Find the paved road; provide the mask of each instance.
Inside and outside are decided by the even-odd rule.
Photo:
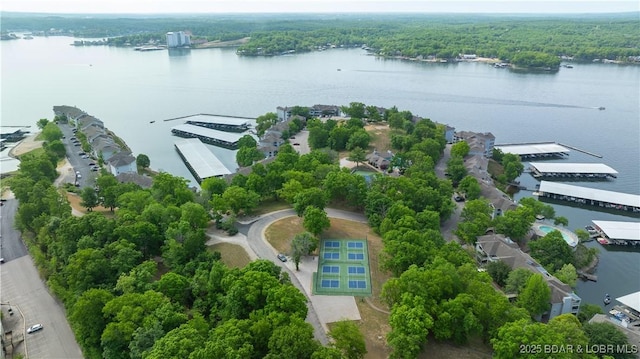
[[[15,214],[17,210],[18,202],[16,199],[7,199],[0,208],[0,258],[3,258],[5,263],[6,263],[29,254],[24,244],[20,239],[20,233],[13,228],[14,224]]]
[[[94,186],[97,176],[97,172],[91,171],[89,163],[97,163],[97,160],[91,158],[85,159],[78,154],[83,151],[80,146],[75,146],[71,140],[75,135],[72,131],[73,128],[67,124],[59,124],[59,127],[62,131],[65,138],[62,140],[67,151],[67,159],[73,168],[70,173],[64,173],[60,174],[65,177],[63,182],[73,183],[77,181],[81,187],[90,186]],[[80,173],[80,177],[77,179],[76,171]]]
[[[455,205],[454,211],[448,220],[441,223],[441,233],[443,237],[446,241],[459,241],[458,237],[452,232],[457,228],[458,221],[460,221],[460,217],[462,210],[464,207],[464,202],[454,202],[456,206]],[[444,153],[442,157],[438,162],[435,167],[435,172],[438,178],[445,179],[446,177],[445,175],[446,165],[451,156],[450,152],[451,148],[451,144],[447,144],[445,148]]]
[[[9,317],[5,331],[12,331],[17,336],[24,332],[25,342],[16,346],[14,353],[24,353],[26,358],[45,358],[60,359],[83,358],[82,354],[66,318],[62,304],[58,303],[48,291],[46,285],[41,279],[30,256],[28,256],[19,232],[13,228],[12,224],[17,206],[17,200],[13,199],[6,201],[2,207],[2,235],[3,249],[7,248],[8,259],[0,266],[0,300],[5,316],[10,306],[14,311],[14,315]],[[33,334],[25,334],[26,328],[37,323],[43,324],[43,330]]]

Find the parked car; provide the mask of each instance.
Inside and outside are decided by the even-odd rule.
[[[36,324],[34,325],[33,325],[27,329],[27,333],[30,334],[39,331],[43,329],[43,325],[41,324]]]
[[[287,262],[287,259],[285,255],[283,254],[278,254],[277,257],[280,261],[285,262]]]
[[[454,197],[454,201],[459,202],[463,202],[465,200],[462,196],[458,195],[455,195]]]
[[[294,146],[298,146],[301,144],[299,143],[293,143]]]

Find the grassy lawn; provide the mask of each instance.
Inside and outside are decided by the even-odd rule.
[[[212,252],[216,252],[216,251],[221,253],[221,259],[224,264],[230,268],[243,268],[251,262],[250,258],[243,247],[235,244],[229,243],[218,243],[208,247],[208,250]]]
[[[391,130],[386,123],[382,124],[373,124],[365,126],[365,130],[370,134],[371,138],[368,150],[371,152],[375,149],[379,152],[386,152],[387,150],[391,150],[391,135],[395,133],[398,130]],[[400,131],[396,133],[402,133]]]

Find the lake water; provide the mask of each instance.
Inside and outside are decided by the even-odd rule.
[[[103,120],[106,126],[126,141],[135,154],[144,153],[151,158],[151,167],[194,180],[174,149],[170,128],[181,122],[162,120],[198,113],[256,117],[282,106],[325,104],[347,105],[353,101],[384,107],[394,106],[462,130],[493,132],[497,144],[553,141],[577,147],[604,156],[600,159],[572,150],[569,162],[603,162],[619,172],[618,178],[611,181],[574,184],[640,195],[640,67],[596,64],[575,64],[573,69],[562,68],[558,73],[518,73],[481,63],[435,64],[377,59],[358,49],[342,49],[291,56],[259,58],[238,57],[232,49],[195,50],[172,53],[166,51],[138,52],[128,48],[70,46],[74,39],[67,37],[35,38],[31,40],[0,41],[2,79],[1,84],[1,125],[34,125],[39,118],[53,118],[53,105],[73,105]],[[604,248],[596,243],[589,243],[602,251],[597,283],[580,283],[577,290],[585,301],[601,304],[605,292],[615,298],[640,289],[640,253],[614,247]],[[554,204],[557,214],[569,218],[569,229],[582,228],[593,220],[638,220],[620,215]],[[235,170],[235,153],[209,146],[229,169]],[[531,189],[538,182],[525,173],[520,180]],[[531,192],[521,192],[515,197],[530,196]]]

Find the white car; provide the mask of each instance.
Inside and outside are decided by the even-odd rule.
[[[34,333],[43,329],[43,325],[41,324],[35,324],[27,329],[27,333],[29,334]]]

